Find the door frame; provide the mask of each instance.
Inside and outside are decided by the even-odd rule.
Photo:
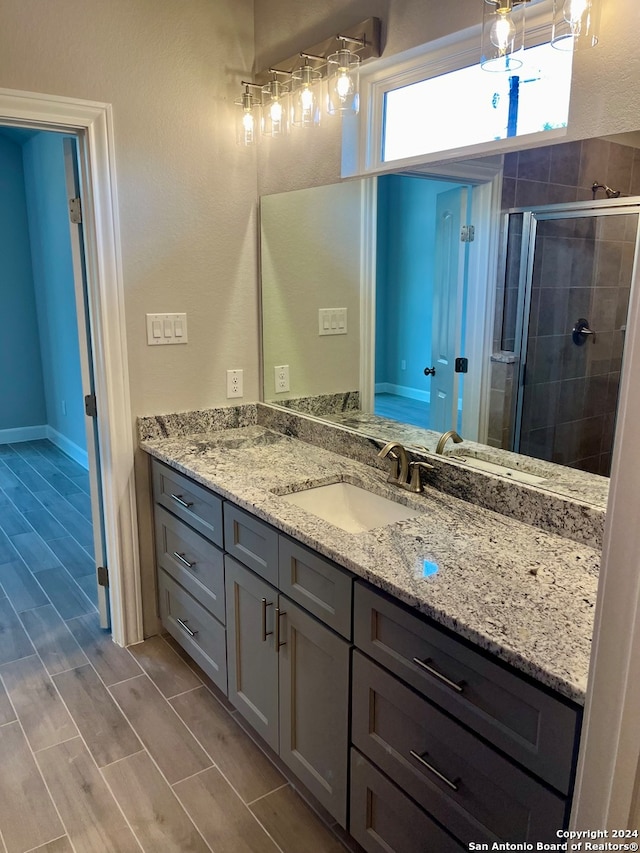
[[[464,392],[467,414],[463,403],[463,429],[465,436],[486,444],[489,419],[490,358],[493,348],[495,285],[497,278],[500,231],[500,203],[502,191],[502,158],[493,162],[488,160],[429,167],[398,173],[413,177],[464,183],[471,186],[471,220],[475,227],[475,239],[469,246],[467,270],[467,315],[484,318],[482,322],[466,333],[466,351],[470,362],[480,365],[480,370],[464,379]],[[383,175],[373,175],[362,178],[361,230],[360,331],[360,404],[362,411],[373,412],[375,400],[375,335],[377,224],[377,179]]]
[[[123,286],[112,111],[110,104],[0,88],[0,124],[75,135],[78,143],[79,167],[83,192],[87,290],[91,328],[95,388],[98,401],[97,425],[100,438],[100,461],[105,535],[109,574],[109,593],[113,641],[122,646],[143,641],[142,604],[134,472],[134,439],[129,388]]]

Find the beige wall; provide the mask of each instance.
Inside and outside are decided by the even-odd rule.
[[[261,203],[261,252],[262,308],[265,319],[263,344],[265,377],[265,400],[275,400],[359,390],[360,345],[359,301],[360,295],[362,180],[264,197]],[[347,308],[347,335],[318,336],[318,311],[322,308]],[[290,365],[290,393],[275,394],[274,365]]]
[[[228,367],[243,367],[247,399],[256,399],[258,392],[255,208],[255,170],[252,152],[237,149],[233,135],[232,102],[239,88],[236,84],[253,62],[252,1],[221,3],[208,0],[82,0],[2,0],[3,49],[0,53],[0,82],[4,87],[112,103],[113,107],[132,404],[134,415],[225,404],[225,372]],[[187,346],[153,348],[146,345],[145,316],[147,312],[187,312],[189,339]]]

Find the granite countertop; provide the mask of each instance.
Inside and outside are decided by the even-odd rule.
[[[418,497],[387,484],[385,472],[257,425],[203,434],[142,440],[141,448],[375,585],[577,703],[584,704],[589,663],[600,552],[427,487]],[[361,533],[348,533],[281,498],[284,493],[336,481],[351,482],[416,509],[415,517]],[[437,565],[437,572],[425,577],[425,563]]]

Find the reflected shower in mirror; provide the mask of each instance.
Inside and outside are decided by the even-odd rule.
[[[608,473],[637,218],[634,208],[640,194],[640,155],[635,139],[610,138],[560,144],[509,154],[504,157],[453,165],[445,175],[392,175],[263,197],[261,207],[264,400],[307,412],[381,439],[392,438],[433,451],[440,432],[455,427],[466,441],[446,452],[490,458],[546,476],[559,465],[571,465],[600,474]],[[503,223],[497,270],[478,263],[488,244],[489,220]],[[490,214],[480,200],[501,167],[501,195]],[[582,348],[572,343],[572,327],[584,318],[595,333]],[[620,199],[593,198],[594,183],[620,189]],[[288,366],[288,383],[278,383],[278,367]]]

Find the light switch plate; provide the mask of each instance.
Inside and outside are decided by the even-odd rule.
[[[347,307],[343,308],[318,309],[318,336],[347,334]]]
[[[177,344],[188,344],[187,325],[186,313],[167,313],[165,314],[146,314],[147,340],[148,345]]]

